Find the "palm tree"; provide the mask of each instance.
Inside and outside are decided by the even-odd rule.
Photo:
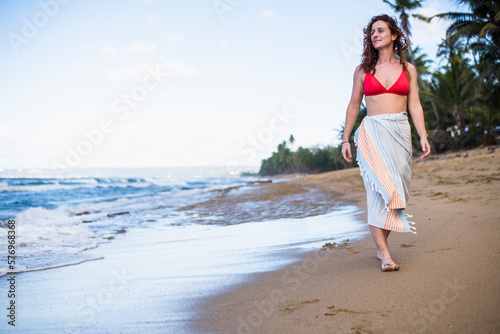
[[[409,37],[411,36],[411,26],[409,20],[409,12],[416,9],[422,7],[421,0],[394,0],[394,3],[387,0],[382,1],[387,4],[392,8],[395,13],[399,13],[401,25],[403,30],[405,34]],[[437,124],[438,132],[444,131],[444,127],[439,116],[438,110],[433,98],[429,93],[429,89],[427,85],[422,78],[419,72],[417,72],[419,82],[422,88],[427,94],[431,105],[435,115]],[[414,53],[410,45],[408,50],[412,63],[415,64],[415,60]],[[412,16],[422,20],[427,20],[427,18],[417,14],[412,14]]]
[[[482,80],[479,80],[478,91],[478,106],[476,115],[481,124],[486,131],[483,141],[483,146],[492,145],[496,145],[495,136],[493,132],[496,126],[500,124],[500,110],[498,107],[500,103],[500,48],[492,47],[493,42],[490,40],[486,40],[480,43],[474,43],[470,46],[473,52],[479,54],[479,57],[474,57],[475,63],[475,70],[479,73]]]
[[[479,59],[477,63],[478,70],[488,78],[495,86],[499,86],[500,58],[500,1],[495,1],[460,0],[459,2],[468,7],[471,12],[453,12],[438,14],[432,17],[443,18],[449,19],[453,22],[447,30],[447,40],[466,40],[466,44],[471,50],[479,55]]]
[[[464,138],[466,125],[470,124],[471,114],[475,108],[476,98],[476,74],[473,68],[469,63],[469,59],[465,57],[464,51],[458,51],[445,67],[440,71],[436,71],[433,76],[433,92],[442,110],[443,114],[451,114],[449,125],[455,125],[455,119],[459,136]]]
[[[471,12],[452,12],[437,14],[429,19],[438,18],[451,20],[452,23],[447,30],[447,36],[446,41],[449,43],[458,40],[466,40],[466,46],[474,53],[479,54],[479,59],[477,63],[479,72],[492,80],[491,80],[495,86],[499,86],[500,60],[500,1],[470,0],[459,0],[457,2],[468,8]]]
[[[364,103],[363,101],[360,107],[360,111],[354,124],[353,129],[357,129],[360,125],[363,119],[367,114],[367,109]],[[345,122],[343,122],[340,127],[341,128],[334,131],[337,131],[337,137],[341,143],[339,145],[341,149],[342,145],[342,144],[345,127]],[[354,137],[355,131],[352,131],[350,135],[349,140],[351,143],[354,141]]]
[[[447,38],[443,40],[438,46],[438,50],[436,56],[441,57],[449,62],[458,54],[462,54],[462,53],[466,52],[466,48],[460,39],[455,37],[453,38]]]
[[[448,19],[453,22],[447,30],[447,38],[466,38],[468,43],[473,36],[479,41],[484,38],[491,39],[496,49],[500,48],[500,5],[499,1],[464,0],[459,0],[458,2],[470,8],[471,12],[451,12],[434,15],[431,19],[435,17]]]
[[[408,37],[412,36],[411,35],[410,25],[408,12],[416,9],[422,7],[421,0],[394,0],[394,4],[387,0],[382,1],[387,4],[392,8],[395,13],[400,13],[400,20],[403,30]],[[416,15],[412,15],[415,17]]]
[[[413,51],[413,63],[416,68],[419,75],[419,93],[422,98],[422,104],[425,116],[427,128],[432,129],[437,129],[437,120],[439,119],[441,123],[440,124],[439,132],[435,131],[429,131],[429,133],[432,137],[433,143],[436,150],[438,153],[440,147],[442,147],[448,140],[449,135],[446,131],[446,119],[442,119],[447,115],[442,113],[440,108],[436,103],[432,91],[432,87],[429,87],[430,84],[427,78],[433,74],[429,70],[430,64],[435,62],[427,58],[427,54],[423,53],[417,45]],[[419,145],[418,134],[414,128],[412,128],[412,144],[416,153],[420,147]],[[432,114],[435,110],[432,110],[431,99],[438,114],[435,122]],[[427,92],[422,86],[423,82],[427,88]],[[409,54],[405,55],[409,58]]]
[[[459,0],[457,2],[468,8],[470,12],[451,12],[438,14],[430,18],[442,18],[451,20],[452,23],[447,30],[447,34],[446,43],[452,44],[457,40],[461,40],[466,42],[466,46],[472,51],[473,55],[478,55],[478,59],[474,58],[476,62],[475,68],[481,80],[479,90],[479,99],[482,103],[484,107],[478,115],[482,124],[490,126],[489,131],[494,124],[500,119],[500,112],[497,107],[500,96],[500,1],[470,0]]]
[[[415,61],[414,65],[419,73],[422,75],[429,75],[432,73],[428,70],[429,64],[435,62],[432,60],[428,59],[428,55],[422,52],[421,51],[420,47],[417,46],[413,51]]]

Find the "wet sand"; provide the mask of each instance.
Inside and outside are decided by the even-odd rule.
[[[180,215],[179,219],[165,218],[143,224],[137,222],[117,231],[97,247],[84,252],[91,261],[52,266],[46,270],[23,272],[0,277],[0,291],[6,292],[0,300],[5,310],[4,317],[11,300],[15,302],[12,318],[16,322],[10,325],[6,316],[0,323],[0,333],[48,333],[52,334],[71,333],[194,333],[190,328],[198,319],[199,305],[208,298],[228,291],[251,280],[254,273],[274,271],[299,261],[302,254],[321,248],[325,240],[341,243],[346,239],[362,239],[366,234],[365,226],[356,216],[360,209],[353,205],[339,205],[328,191],[304,185],[283,185],[278,193],[266,184],[261,186],[245,186],[212,190],[204,193],[197,204],[185,206],[171,213]],[[15,296],[7,297],[9,289],[15,291]]]
[[[193,326],[193,330],[206,333],[490,333],[500,333],[500,244],[499,214],[500,202],[500,148],[490,149],[485,148],[439,156],[414,163],[410,200],[406,213],[412,214],[419,234],[403,233],[392,233],[388,240],[394,260],[402,266],[398,272],[382,273],[371,238],[305,254],[301,261],[281,270],[253,275],[255,279],[228,292],[209,299],[202,306],[203,313]],[[267,196],[272,198],[272,192],[294,194],[293,189],[311,188],[366,209],[365,193],[358,168],[303,177],[282,183],[265,185]]]

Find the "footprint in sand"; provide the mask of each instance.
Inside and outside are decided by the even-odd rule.
[[[285,305],[282,308],[283,311],[289,314],[310,304],[318,303],[321,300],[317,299],[312,299],[314,300],[307,300],[293,303]]]
[[[338,309],[334,307],[336,306],[328,306],[330,307],[326,307],[330,310],[323,315],[328,316],[332,316],[342,312],[344,313],[355,314],[368,314],[372,313],[374,314],[378,314],[384,317],[388,316],[387,314],[383,312],[373,311],[356,311],[348,309]]]

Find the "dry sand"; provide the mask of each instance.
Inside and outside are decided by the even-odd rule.
[[[203,321],[197,322],[196,331],[215,333],[500,333],[500,231],[499,227],[500,191],[500,147],[495,150],[485,148],[435,157],[414,163],[410,202],[406,212],[414,215],[418,234],[404,233],[392,233],[388,240],[394,260],[402,266],[398,272],[381,273],[375,245],[370,238],[354,243],[347,243],[330,250],[320,250],[309,253],[299,262],[279,271],[255,275],[254,280],[231,291],[212,298],[203,305]],[[268,197],[271,190],[281,193],[285,189],[293,195],[293,189],[314,188],[341,200],[353,203],[364,209],[366,205],[364,189],[358,168],[304,177],[283,183],[264,185]]]

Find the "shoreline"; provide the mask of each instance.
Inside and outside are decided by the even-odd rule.
[[[101,260],[76,263],[9,272],[7,278],[12,275],[18,283],[16,298],[16,330],[26,333],[72,333],[80,331],[87,333],[113,333],[146,332],[193,333],[189,328],[197,317],[198,307],[206,298],[226,292],[251,280],[255,272],[266,272],[285,267],[300,260],[301,254],[321,247],[325,241],[341,243],[345,238],[358,239],[364,236],[365,231],[363,223],[354,217],[358,211],[358,207],[332,204],[332,195],[307,186],[283,184],[280,192],[273,191],[269,181],[238,186],[209,189],[196,199],[197,204],[186,203],[171,211],[179,220],[167,217],[142,225],[138,223],[113,225],[120,228],[113,236],[113,240],[84,251],[87,257]],[[0,290],[8,291],[10,285],[7,279],[0,281]],[[4,322],[0,327],[0,332],[12,329]],[[112,212],[123,213],[125,208]],[[118,214],[122,218],[127,216]]]
[[[370,237],[353,243],[343,244],[331,250],[318,250],[304,254],[301,261],[277,271],[255,274],[252,281],[227,292],[210,298],[201,305],[201,317],[193,326],[193,330],[204,333],[415,333],[433,332],[446,333],[478,332],[491,333],[500,331],[500,318],[495,310],[500,308],[499,260],[500,256],[498,220],[496,208],[500,206],[500,157],[498,151],[484,148],[450,153],[414,163],[409,205],[406,212],[414,215],[418,234],[404,233],[392,233],[389,242],[394,260],[401,265],[400,271],[388,273],[381,272],[375,246]],[[354,204],[365,211],[366,207],[364,187],[357,168],[306,176],[272,185],[277,189],[282,184],[294,184],[316,188],[338,196],[339,200]]]

